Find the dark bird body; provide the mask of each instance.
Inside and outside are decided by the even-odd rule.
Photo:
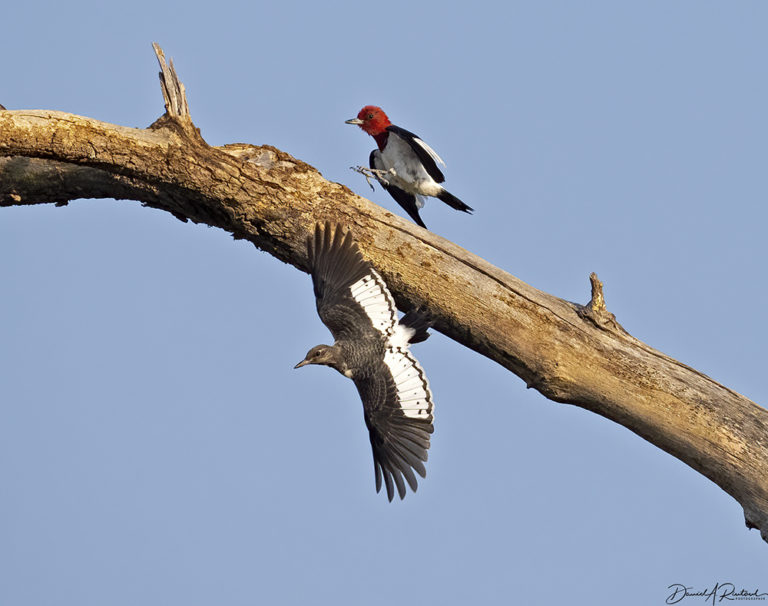
[[[393,499],[396,490],[402,500],[405,494],[405,482],[414,492],[418,488],[415,472],[425,478],[425,463],[433,429],[432,398],[425,374],[408,349],[408,344],[426,340],[430,323],[425,315],[411,310],[398,322],[395,304],[382,278],[362,256],[350,234],[326,224],[324,229],[317,225],[314,236],[307,241],[309,264],[313,282],[318,314],[335,339],[334,345],[319,345],[311,349],[296,368],[309,364],[322,364],[334,368],[354,382],[361,398],[373,453],[377,493],[381,488],[383,479],[389,500]]]

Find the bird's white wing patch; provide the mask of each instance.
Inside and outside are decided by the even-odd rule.
[[[446,165],[439,155],[425,142],[418,137],[414,137],[414,141],[421,147],[438,163],[445,167]]]
[[[350,288],[353,299],[359,304],[370,319],[375,329],[388,337],[393,334],[398,321],[395,303],[382,278],[372,269],[370,274],[355,282]]]
[[[397,390],[397,396],[398,404],[406,417],[431,421],[432,417],[432,397],[425,373],[416,360],[407,349],[389,344],[385,352],[384,361],[392,374]]]
[[[394,328],[393,333],[390,338],[388,344],[389,347],[395,349],[407,349],[411,338],[417,332],[411,327],[398,323]]]

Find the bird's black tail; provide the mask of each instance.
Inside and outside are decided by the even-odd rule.
[[[415,308],[410,310],[400,319],[399,324],[400,324],[415,331],[413,336],[410,337],[409,342],[411,344],[425,341],[429,336],[428,329],[432,326],[434,319],[422,308]]]
[[[454,209],[469,213],[475,210],[464,203],[459,199],[447,191],[448,190],[443,189],[441,193],[437,197],[442,201],[447,204]]]

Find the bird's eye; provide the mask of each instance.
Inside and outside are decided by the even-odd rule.
[[[369,113],[367,117],[370,120],[374,118],[374,114],[373,113]]]

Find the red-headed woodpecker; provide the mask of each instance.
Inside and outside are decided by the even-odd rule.
[[[446,165],[433,149],[413,133],[392,124],[382,108],[368,105],[362,108],[356,117],[345,122],[356,125],[375,139],[379,148],[372,151],[369,158],[369,164],[377,179],[384,188],[418,225],[427,228],[419,215],[419,209],[423,207],[425,196],[436,197],[455,209],[470,213],[473,209],[439,185],[446,179],[437,164]]]

